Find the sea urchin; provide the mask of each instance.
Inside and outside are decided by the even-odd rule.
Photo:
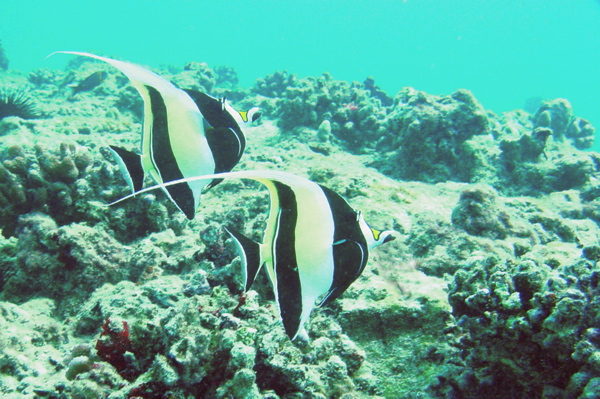
[[[24,119],[35,119],[41,117],[41,116],[33,100],[23,91],[0,91],[0,120],[6,117],[15,116]]]

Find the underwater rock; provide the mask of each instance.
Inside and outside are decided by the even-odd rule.
[[[503,163],[507,169],[514,170],[518,163],[527,162],[536,162],[540,160],[540,156],[545,153],[544,151],[548,137],[552,135],[552,130],[545,128],[536,128],[533,132],[522,134],[518,140],[514,139],[504,139],[500,141],[499,147],[502,152],[500,156]]]
[[[8,147],[0,156],[1,163],[0,168],[0,222],[5,236],[12,235],[16,226],[19,215],[31,212],[45,212],[52,216],[61,224],[83,219],[93,207],[88,201],[93,199],[89,194],[95,191],[96,195],[100,192],[102,186],[96,186],[96,190],[91,188],[87,179],[93,170],[87,168],[92,166],[93,157],[87,148],[63,142],[58,149],[49,150],[40,145],[33,148],[27,146],[15,145]]]
[[[534,126],[548,128],[552,130],[554,139],[557,141],[568,139],[575,148],[582,150],[593,147],[595,130],[593,126],[586,120],[575,116],[573,110],[569,101],[565,99],[555,99],[553,100],[546,100],[542,102],[534,117]]]
[[[47,388],[43,383],[62,370],[60,362],[62,355],[58,347],[66,338],[60,323],[52,317],[55,310],[53,300],[39,298],[19,305],[0,301],[0,343],[3,348],[0,355],[0,362],[2,366],[2,388],[5,395],[9,392],[33,396],[34,390]]]
[[[510,220],[508,215],[500,210],[496,202],[496,193],[492,188],[483,186],[472,186],[462,192],[457,206],[452,212],[452,224],[461,228],[470,234],[480,236],[503,239],[507,237],[507,232],[510,228]]]
[[[120,91],[118,99],[115,104],[119,112],[124,113],[132,113],[135,117],[140,119],[143,118],[143,100],[140,96],[136,89],[127,82],[124,89]]]
[[[567,190],[575,188],[580,188],[586,185],[597,170],[598,166],[594,161],[592,156],[582,153],[566,152],[557,157],[543,163],[543,165],[523,164],[514,170],[509,182],[520,181],[521,189],[520,191],[534,195],[541,192],[548,193]]]
[[[537,127],[531,133],[525,132],[519,137],[507,137],[500,140],[499,145],[501,152],[498,160],[496,174],[497,180],[491,183],[503,194],[512,195],[529,195],[538,196],[542,193],[548,193],[576,188],[585,188],[598,170],[598,164],[595,160],[594,153],[579,151],[571,146],[568,141],[556,142],[550,129]]]
[[[317,130],[322,122],[326,120],[330,122],[332,136],[341,144],[352,152],[361,153],[367,148],[373,148],[381,133],[380,129],[386,112],[379,99],[373,96],[371,92],[357,82],[351,83],[335,80],[327,73],[318,78],[309,78],[299,79],[284,72],[279,72],[269,76],[266,80],[258,80],[253,91],[266,96],[277,96],[277,107],[273,116],[278,118],[277,125],[285,132],[290,132],[301,127],[308,127]]]
[[[14,272],[6,281],[2,294],[4,300],[21,302],[37,295],[44,295],[56,299],[60,312],[71,312],[89,296],[89,292],[107,282],[115,282],[127,278],[128,270],[125,266],[127,259],[125,255],[127,250],[103,231],[76,224],[60,227],[49,216],[33,213],[20,217],[16,236],[17,240]]]
[[[101,222],[107,226],[118,239],[126,243],[155,232],[171,228],[176,231],[181,231],[182,221],[175,207],[157,200],[155,195],[149,194],[143,197],[147,200],[134,201],[119,207],[109,208],[102,205],[125,195],[127,189],[123,186],[121,177],[117,167],[108,163],[102,154],[85,146],[75,144],[71,141],[63,141],[57,146],[48,148],[40,143],[34,146],[16,144],[7,147],[0,155],[0,223],[4,236],[8,237],[14,235],[19,216],[34,212],[44,213],[50,216],[60,225],[81,222],[96,223]],[[159,197],[164,194],[156,193]]]
[[[110,71],[103,84],[70,100],[66,86],[97,70],[98,65],[73,61],[68,72],[39,70],[20,80],[18,86],[33,85],[32,99],[55,118],[30,121],[11,116],[0,121],[0,219],[5,236],[0,238],[0,286],[3,298],[15,303],[2,303],[0,339],[8,349],[3,358],[3,394],[49,397],[335,397],[544,397],[596,397],[598,392],[600,348],[597,293],[599,282],[600,190],[597,183],[600,159],[596,153],[578,151],[591,143],[593,127],[574,115],[570,123],[559,124],[570,111],[557,105],[537,120],[522,110],[497,115],[483,109],[469,92],[462,90],[448,96],[433,96],[406,88],[392,101],[369,79],[362,83],[334,81],[329,75],[302,79],[282,71],[258,80],[249,99],[237,86],[234,70],[195,63],[171,74],[182,87],[211,87],[212,94],[260,104],[273,119],[249,130],[250,148],[240,167],[246,169],[283,169],[306,176],[348,197],[375,222],[398,231],[398,240],[375,255],[359,280],[338,300],[316,311],[307,328],[309,340],[290,343],[281,327],[266,277],[261,273],[251,292],[241,293],[239,263],[221,233],[224,226],[247,232],[254,240],[262,236],[269,196],[252,182],[225,182],[204,196],[197,218],[188,222],[160,190],[108,207],[104,205],[130,193],[110,155],[101,147],[107,143],[137,149],[142,101],[127,80]],[[378,170],[393,177],[430,182],[404,182],[383,177]],[[553,130],[564,129],[562,140]]]
[[[263,78],[258,78],[252,90],[253,92],[266,97],[277,98],[281,98],[288,87],[293,87],[297,86],[298,79],[295,74],[288,74],[287,71],[278,71]]]
[[[565,136],[570,139],[573,144],[575,148],[582,150],[590,149],[593,145],[595,140],[595,129],[590,122],[582,118],[575,117],[572,122],[569,126]]]
[[[139,374],[124,390],[133,393],[137,392],[156,393],[166,390],[180,394],[223,397],[230,395],[238,397],[260,397],[260,392],[273,391],[279,395],[310,394],[316,397],[330,397],[334,392],[358,393],[357,388],[352,379],[362,365],[364,357],[360,350],[335,335],[328,337],[326,345],[316,344],[305,353],[291,343],[274,317],[274,310],[261,307],[252,313],[242,312],[240,319],[231,314],[240,306],[239,301],[225,289],[218,287],[205,294],[190,297],[183,294],[184,281],[177,276],[137,286],[129,282],[122,282],[114,286],[107,285],[95,291],[90,301],[73,320],[80,339],[90,339],[97,336],[98,329],[103,328],[100,340],[111,337],[113,346],[121,358],[129,353],[133,362],[139,367]],[[122,377],[131,378],[115,359],[103,357],[105,343],[96,348],[101,358],[111,363]],[[169,305],[165,307],[151,298],[160,296],[169,298]],[[95,381],[82,372],[77,379]],[[114,342],[127,338],[127,345]],[[82,367],[87,363],[81,359]]]
[[[237,73],[234,68],[227,66],[217,66],[213,69],[216,75],[216,80],[215,85],[222,88],[234,89],[238,88],[239,79]]]
[[[554,100],[544,100],[534,116],[534,127],[542,127],[551,129],[553,133],[553,137],[558,141],[564,140],[568,128],[574,117],[572,108],[570,102],[564,99],[556,99]]]
[[[0,292],[3,290],[4,286],[8,280],[16,271],[15,265],[17,250],[17,240],[14,236],[7,239],[0,235]]]
[[[322,142],[326,142],[330,140],[331,132],[332,132],[331,127],[331,123],[327,120],[323,120],[319,126],[318,125],[317,134],[317,138]]]
[[[90,164],[91,156],[86,149],[77,148],[76,144],[61,143],[59,150],[61,154],[55,155],[40,146],[36,146],[36,154],[41,166],[42,170],[49,174],[51,178],[66,183],[73,183],[78,177],[80,172],[76,164],[76,161],[84,168]]]
[[[91,370],[93,364],[88,356],[77,356],[68,363],[66,373],[65,371],[65,376],[68,380],[72,380],[76,378],[79,374],[87,372]]]
[[[63,71],[52,70],[47,68],[41,68],[33,71],[28,74],[28,81],[32,84],[38,89],[41,89],[45,87],[56,85],[64,80],[65,74]]]
[[[433,183],[450,180],[467,182],[472,180],[479,171],[478,164],[486,164],[477,158],[481,156],[480,151],[470,149],[469,140],[476,136],[490,135],[490,124],[483,108],[467,90],[459,90],[451,95],[443,97],[433,96],[406,87],[396,95],[393,106],[384,123],[384,134],[379,139],[377,147],[379,155],[373,165],[381,171],[395,178],[407,180],[415,180]]]
[[[373,97],[378,98],[381,102],[381,104],[385,107],[391,106],[393,103],[393,98],[391,97],[377,86],[375,85],[373,77],[368,77],[363,83],[364,87],[369,91]]]
[[[490,119],[490,124],[491,133],[495,140],[500,140],[504,139],[513,140],[519,139],[521,136],[534,130],[532,115],[522,110],[514,110],[509,112],[505,112],[500,115],[497,115],[490,111],[488,111],[488,116]]]
[[[597,284],[595,264],[575,257],[560,257],[560,262],[556,261],[558,253],[548,247],[543,249],[541,262],[524,259],[513,261],[483,256],[469,260],[455,276],[450,288],[449,299],[459,326],[468,336],[456,342],[465,353],[465,362],[459,369],[459,374],[448,375],[453,392],[467,398],[491,395],[498,397],[539,397],[551,387],[565,397],[580,397],[583,390],[596,390],[594,379],[600,377],[600,368],[594,367],[595,357],[600,355],[597,338],[599,303],[596,299]],[[581,379],[583,369],[588,377]],[[483,362],[488,365],[484,368],[478,367]]]

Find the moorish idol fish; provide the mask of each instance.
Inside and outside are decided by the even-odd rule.
[[[105,80],[108,75],[107,71],[98,71],[93,73],[77,84],[69,85],[72,90],[72,94],[73,96],[79,92],[88,91],[93,89],[99,85]]]
[[[226,99],[217,99],[206,94],[191,90],[181,90],[163,78],[138,65],[86,53],[61,51],[60,53],[72,54],[94,58],[109,63],[126,75],[142,97],[144,104],[144,123],[141,146],[141,155],[116,146],[109,146],[124,177],[132,191],[136,192],[142,189],[146,173],[159,184],[190,177],[230,171],[239,161],[245,149],[246,141],[242,126],[246,123],[254,121],[261,115],[256,107],[246,112],[239,112],[229,105]],[[162,187],[168,196],[189,219],[193,219],[200,200],[201,193],[220,183],[219,179],[189,181]]]
[[[314,307],[320,307],[338,298],[362,273],[367,263],[369,251],[377,246],[395,239],[391,231],[381,231],[371,228],[364,219],[361,213],[350,206],[343,197],[326,187],[301,177],[280,171],[240,171],[200,177],[185,180],[213,178],[239,178],[256,180],[264,184],[270,192],[270,209],[262,245],[233,230],[226,229],[235,243],[242,261],[244,289],[249,290],[263,264],[266,264],[268,275],[272,284],[285,331],[292,340],[298,336]],[[161,185],[144,190],[154,189]]]

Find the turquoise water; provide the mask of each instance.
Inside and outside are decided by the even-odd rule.
[[[599,129],[600,123],[600,2],[592,0],[510,0],[488,1],[475,0],[297,1],[98,1],[86,2],[65,0],[50,2],[27,0],[0,0],[0,35],[12,68],[27,71],[43,67],[63,67],[66,57],[44,60],[45,56],[56,50],[76,50],[108,55],[151,66],[180,65],[192,60],[207,62],[210,66],[231,65],[237,70],[242,86],[248,87],[258,78],[282,68],[302,76],[319,75],[327,70],[337,79],[363,81],[366,76],[373,76],[377,84],[393,95],[402,87],[409,86],[435,94],[449,93],[459,88],[470,89],[485,107],[500,112],[522,107],[530,97],[553,98],[562,97],[571,101],[575,114],[591,121]]]

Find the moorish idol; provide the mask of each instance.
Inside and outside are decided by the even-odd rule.
[[[244,290],[249,290],[263,264],[266,264],[268,275],[272,284],[286,334],[293,340],[299,335],[314,306],[320,307],[338,298],[361,274],[365,268],[370,250],[395,238],[390,231],[381,231],[371,228],[364,219],[361,213],[350,206],[343,197],[326,187],[301,177],[280,171],[240,171],[207,176],[201,176],[186,180],[214,178],[239,178],[256,180],[264,184],[270,192],[270,209],[262,245],[233,230],[226,229],[236,245],[242,262]],[[160,187],[159,185],[142,191]]]
[[[82,52],[61,51],[56,53],[72,54],[94,58],[108,63],[126,75],[142,97],[144,104],[144,119],[141,146],[141,155],[116,146],[110,146],[111,151],[133,193],[142,189],[146,173],[159,184],[191,177],[230,171],[239,162],[245,149],[246,141],[242,126],[246,123],[255,121],[260,115],[257,107],[245,112],[238,112],[224,99],[217,99],[204,93],[191,90],[181,90],[162,77],[138,65]],[[184,181],[179,184],[163,186],[168,196],[189,219],[193,219],[200,200],[201,193],[220,183],[219,179]]]

